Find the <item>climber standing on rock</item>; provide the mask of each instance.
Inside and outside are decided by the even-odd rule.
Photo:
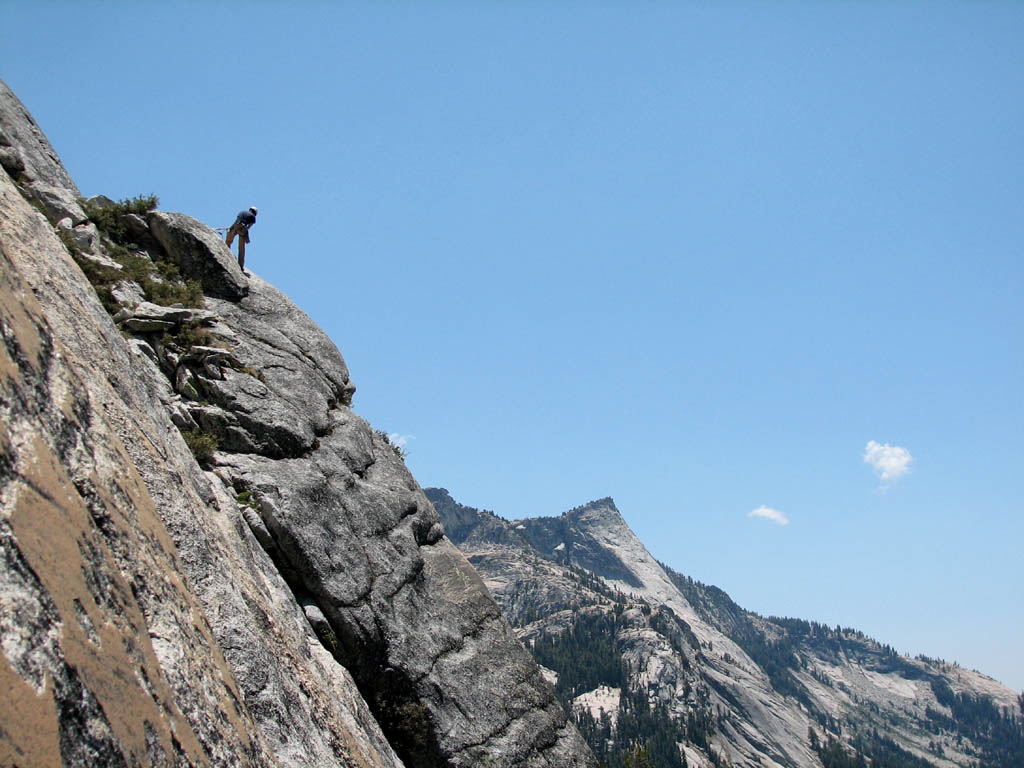
[[[226,241],[229,248],[231,247],[234,237],[239,235],[238,258],[238,263],[244,274],[245,247],[250,240],[248,232],[251,227],[255,224],[258,211],[256,207],[251,207],[247,210],[239,212],[234,222],[227,232]]]

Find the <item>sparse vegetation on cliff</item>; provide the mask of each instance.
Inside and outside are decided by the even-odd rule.
[[[155,195],[137,197],[103,205],[93,200],[80,200],[81,207],[102,237],[101,254],[88,254],[70,229],[57,227],[58,234],[72,256],[96,291],[106,310],[113,315],[123,307],[114,295],[114,287],[123,282],[136,283],[147,301],[164,306],[179,304],[185,307],[200,308],[204,302],[202,287],[197,280],[183,277],[177,265],[158,254],[154,257],[132,241],[125,217],[129,214],[140,216],[155,208],[159,201]]]
[[[391,439],[391,437],[387,431],[378,429],[377,433],[391,449],[396,456],[403,461],[405,460],[407,453],[402,446],[399,445]],[[350,403],[346,403],[348,406]]]
[[[208,432],[201,429],[182,432],[184,440],[197,461],[201,465],[207,465],[211,460],[215,451],[218,449],[219,442],[216,436]]]
[[[128,214],[133,214],[142,216],[158,207],[160,201],[156,195],[149,195],[122,199],[121,201],[104,204],[88,200],[81,201],[83,210],[91,221],[114,242],[120,245],[127,245],[129,241],[129,233],[123,217]]]

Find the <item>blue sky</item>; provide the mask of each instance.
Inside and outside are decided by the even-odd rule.
[[[206,3],[0,2],[0,74],[32,111],[85,194],[158,194],[163,206],[224,227],[249,204],[261,208],[246,265],[284,290],[336,340],[357,383],[356,411],[406,441],[409,466],[421,484],[446,486],[458,500],[509,517],[552,514],[609,494],[654,555],[693,578],[718,585],[748,609],[856,627],[902,651],[955,660],[1024,690],[1024,579],[1020,563],[1024,477],[1024,265],[1024,5],[1008,2],[670,2]]]

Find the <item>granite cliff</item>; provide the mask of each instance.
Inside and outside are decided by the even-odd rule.
[[[0,666],[0,765],[509,766],[591,766],[596,761],[469,562],[445,536],[436,512],[387,439],[351,410],[354,383],[336,346],[288,298],[257,276],[243,274],[217,234],[187,215],[153,210],[154,200],[114,202],[97,195],[85,201],[36,123],[5,84],[0,85],[0,525],[3,662]]]
[[[1024,757],[1024,697],[981,673],[939,660],[904,656],[855,630],[795,619],[766,618],[739,608],[723,591],[688,578],[653,559],[610,499],[597,500],[557,516],[509,520],[458,503],[445,489],[426,489],[450,536],[473,564],[519,635],[546,667],[560,695],[601,760],[617,766],[634,743],[648,743],[657,766],[886,766],[890,768],[1021,765]]]

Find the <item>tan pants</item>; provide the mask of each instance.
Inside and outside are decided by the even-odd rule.
[[[244,271],[245,246],[249,241],[248,230],[243,226],[233,224],[229,230],[226,237],[226,243],[230,249],[235,236],[239,235],[238,258],[239,265]]]

